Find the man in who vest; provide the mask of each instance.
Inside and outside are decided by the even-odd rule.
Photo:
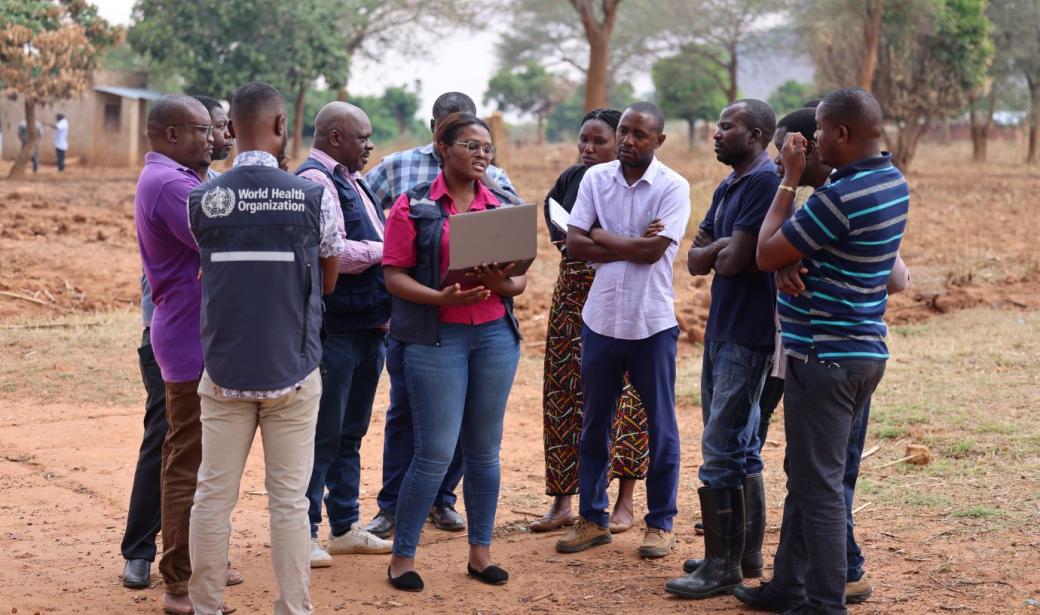
[[[367,553],[390,553],[393,543],[372,534],[359,526],[360,446],[369,426],[373,404],[385,359],[387,327],[390,315],[390,295],[385,289],[381,264],[385,218],[373,195],[359,174],[373,149],[371,120],[359,107],[335,100],[321,109],[315,119],[315,141],[309,157],[295,173],[324,187],[333,197],[343,216],[347,241],[338,263],[339,276],[334,292],[325,298],[325,333],[321,366],[323,388],[314,445],[314,465],[308,490],[311,539],[310,548],[310,567],[328,567],[334,563],[330,554]],[[330,530],[325,549],[318,539],[323,497]]]
[[[201,330],[205,368],[199,387],[202,427],[202,458],[190,525],[190,552],[193,572],[188,589],[197,615],[214,615],[220,612],[231,518],[248,452],[258,424],[262,435],[270,516],[272,561],[279,588],[273,611],[278,615],[300,615],[314,611],[309,595],[308,528],[306,490],[313,463],[314,435],[322,384],[318,368],[321,355],[322,293],[331,293],[337,280],[337,257],[344,249],[340,212],[324,187],[278,169],[287,141],[285,104],[277,89],[263,83],[249,83],[235,92],[231,104],[231,127],[240,148],[232,170],[194,190],[188,200],[189,222],[201,254],[202,294]]]

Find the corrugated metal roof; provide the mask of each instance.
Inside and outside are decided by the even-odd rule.
[[[164,95],[160,92],[148,89],[112,86],[95,86],[94,90],[98,92],[115,95],[126,98],[134,99],[155,100]]]

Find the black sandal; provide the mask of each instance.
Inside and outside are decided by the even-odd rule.
[[[482,571],[478,571],[469,564],[467,564],[467,569],[468,575],[485,583],[492,585],[503,585],[508,581],[509,577],[507,571],[495,565],[489,565]]]
[[[390,584],[395,588],[400,590],[414,592],[421,592],[424,588],[424,583],[419,574],[414,571],[408,571],[396,578],[391,575],[391,567],[388,565],[387,573]]]

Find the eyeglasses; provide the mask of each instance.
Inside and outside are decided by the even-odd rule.
[[[183,124],[171,124],[171,126],[180,126],[194,128],[204,132],[206,137],[210,137],[215,127],[211,124],[205,125]]]
[[[495,147],[491,144],[483,145],[479,142],[474,140],[469,140],[465,142],[454,142],[454,145],[458,145],[465,146],[467,150],[471,155],[475,155],[481,150],[487,157],[493,157],[496,151]]]

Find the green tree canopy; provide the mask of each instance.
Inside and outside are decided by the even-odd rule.
[[[803,106],[805,102],[815,96],[815,90],[814,86],[793,80],[787,80],[779,86],[769,95],[767,102],[772,106],[778,117],[782,116],[790,112]]]
[[[501,69],[490,79],[484,98],[485,103],[494,102],[500,110],[516,112],[533,116],[537,122],[539,144],[545,140],[545,120],[554,108],[565,100],[571,89],[570,85],[546,70],[544,66],[533,60],[529,60],[519,70]]]
[[[666,116],[686,120],[688,124],[688,139],[691,147],[694,141],[694,127],[697,120],[715,120],[728,101],[726,92],[728,83],[725,70],[716,63],[706,59],[712,54],[687,46],[678,54],[661,59],[653,65],[651,73],[655,88],[657,101]]]

